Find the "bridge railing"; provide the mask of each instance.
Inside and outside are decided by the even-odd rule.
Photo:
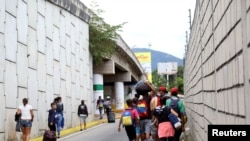
[[[135,55],[132,51],[131,49],[123,39],[121,36],[118,36],[116,40],[117,45],[125,52],[126,52],[126,53],[133,61],[140,71],[140,72],[144,73],[143,69],[140,63]]]

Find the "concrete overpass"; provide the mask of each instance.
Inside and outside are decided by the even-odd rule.
[[[139,62],[132,51],[128,46],[124,40],[119,36],[116,41],[117,45],[116,51],[110,59],[106,59],[104,63],[100,65],[96,66],[93,67],[93,74],[94,91],[95,99],[97,100],[100,95],[103,99],[103,97],[110,96],[112,100],[113,106],[116,110],[120,110],[124,109],[124,100],[127,92],[125,88],[129,88],[130,87],[139,80],[144,79],[143,70]],[[96,114],[99,114],[98,110],[96,110]],[[124,85],[127,84],[126,86]]]
[[[104,95],[103,86],[104,82],[113,82],[117,97],[124,100],[124,83],[131,82],[135,82],[141,78],[143,72],[139,63],[125,42],[120,38],[117,39],[117,51],[111,59],[106,61],[102,66],[93,66],[92,56],[89,51],[88,39],[89,39],[89,17],[86,6],[78,0],[0,0],[0,97],[0,101],[1,105],[0,110],[0,141],[16,141],[19,134],[15,133],[15,127],[14,116],[17,107],[21,104],[24,97],[29,98],[29,103],[33,106],[35,116],[32,129],[31,136],[33,138],[41,135],[45,129],[48,129],[47,122],[48,111],[50,108],[50,104],[56,96],[61,96],[64,105],[65,129],[79,125],[79,120],[77,116],[77,108],[83,98],[89,108],[90,115],[88,121],[93,120],[95,111],[95,100],[97,95]],[[122,104],[117,103],[116,106],[123,109]],[[101,88],[93,91],[93,82],[95,83],[94,88]]]

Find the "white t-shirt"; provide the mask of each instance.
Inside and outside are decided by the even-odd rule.
[[[22,105],[19,106],[19,108],[21,111],[21,119],[30,120],[32,119],[30,111],[31,110],[33,109],[32,106],[27,104],[26,106]]]

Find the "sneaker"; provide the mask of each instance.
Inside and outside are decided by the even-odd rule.
[[[81,128],[80,131],[83,131]]]

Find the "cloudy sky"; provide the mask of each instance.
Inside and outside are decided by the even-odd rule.
[[[191,9],[192,15],[193,18],[193,15],[196,0],[95,0],[99,6],[99,9],[106,11],[101,15],[108,24],[115,25],[127,22],[124,26],[120,34],[127,44],[131,47],[140,47],[149,48],[149,44],[151,44],[150,48],[156,50],[168,53],[180,58],[183,58],[184,54],[184,49],[186,38],[186,31],[189,30],[189,14],[188,10]],[[90,5],[93,0],[81,0],[88,8]]]

